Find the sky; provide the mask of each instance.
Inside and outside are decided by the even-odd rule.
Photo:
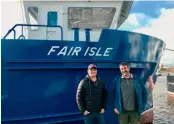
[[[166,43],[166,47],[174,50],[174,1],[135,1],[133,4],[129,15],[128,18],[120,28],[120,30],[124,30],[136,32],[145,34],[157,37],[164,41]],[[161,63],[166,64],[173,64],[174,66],[174,52],[169,51],[165,51],[163,56],[161,60]]]
[[[134,1],[133,5],[127,20],[124,23],[120,28],[119,30],[124,30],[136,32],[145,34],[157,37],[163,40],[166,44],[167,48],[172,49],[174,49],[174,1],[146,1]],[[18,17],[21,17],[22,15],[21,9],[20,2],[4,2],[3,0],[3,5],[1,11],[2,9],[1,17],[3,17],[1,20],[1,39],[6,33],[14,24],[19,23],[23,23],[23,19]],[[161,61],[161,63],[168,64],[172,64],[172,62],[174,66],[174,52],[166,51],[165,51]],[[12,16],[12,10],[15,10],[15,16]]]

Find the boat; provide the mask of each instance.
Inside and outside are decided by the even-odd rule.
[[[150,69],[145,71],[149,74],[153,73],[158,65],[165,49],[165,43],[161,39],[148,35],[127,31],[119,30],[119,28],[127,18],[133,3],[133,1],[125,1],[109,0],[105,1],[93,0],[55,0],[47,1],[43,0],[35,1],[31,1],[23,0],[21,3],[23,11],[25,22],[24,24],[15,24],[1,40],[2,51],[1,60],[1,106],[1,122],[4,124],[16,124],[59,123],[64,124],[69,123],[74,124],[83,123],[83,117],[79,111],[75,98],[77,87],[81,79],[85,77],[86,75],[87,66],[92,63],[96,64],[98,68],[98,73],[102,79],[106,81],[106,86],[108,90],[109,94],[107,109],[104,115],[105,116],[106,124],[118,124],[118,119],[113,110],[111,94],[112,82],[116,75],[120,74],[119,65],[122,62],[127,62],[130,64],[131,72],[140,75],[146,70],[146,64],[149,64]]]
[[[174,105],[174,75],[172,75],[169,73],[168,72],[167,79],[167,89],[168,93],[167,94],[167,98],[169,103]]]

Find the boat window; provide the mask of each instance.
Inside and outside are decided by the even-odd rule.
[[[68,27],[69,29],[74,28],[78,28],[82,29],[86,28],[95,29],[109,28],[111,24],[116,11],[116,8],[110,7],[69,7],[68,10]]]
[[[30,6],[32,7],[28,7],[29,18],[30,24],[32,24],[37,25],[38,23],[38,7],[34,7]],[[36,30],[39,28],[36,26],[31,26],[31,30]]]
[[[57,26],[57,12],[48,12],[48,13],[47,17],[48,15],[47,20],[47,25],[52,26]]]

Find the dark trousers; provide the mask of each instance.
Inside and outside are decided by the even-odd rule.
[[[84,118],[85,124],[105,124],[104,115],[102,114],[97,113],[94,113],[90,114],[86,116],[84,116]]]
[[[118,115],[119,123],[122,124],[139,124],[139,122],[138,113],[133,111],[127,111],[125,112],[124,112]]]

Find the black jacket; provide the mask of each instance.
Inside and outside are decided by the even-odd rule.
[[[83,115],[83,113],[86,110],[90,112],[91,113],[96,113],[94,112],[99,113],[103,107],[104,110],[105,108],[106,110],[108,95],[107,89],[105,87],[105,82],[103,81],[99,78],[97,78],[97,81],[95,85],[88,77],[87,75],[87,77],[80,81],[80,83],[79,83],[76,95],[76,99],[78,107]]]

